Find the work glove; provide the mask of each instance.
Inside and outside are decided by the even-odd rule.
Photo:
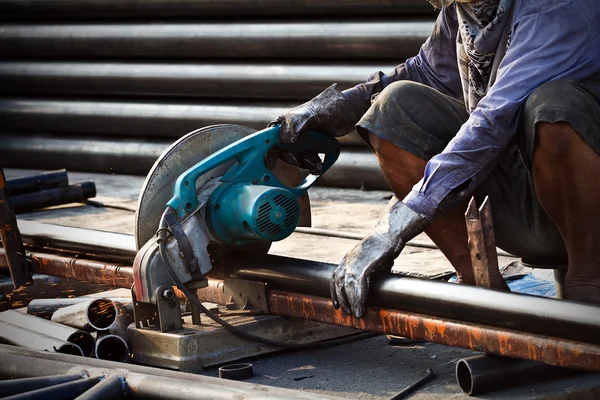
[[[293,143],[302,134],[308,130],[320,131],[334,137],[344,136],[352,131],[359,118],[355,113],[350,103],[337,88],[335,83],[311,100],[282,114],[274,121],[270,125],[276,124],[280,125],[279,139],[281,143]],[[293,154],[286,152],[274,150],[268,159],[267,165],[274,158],[273,154],[284,161],[304,169],[308,169],[313,173],[319,173],[322,167],[320,158],[313,152],[306,152],[302,154]]]
[[[366,303],[371,275],[379,273],[389,273],[395,260],[403,249],[406,243],[425,230],[430,225],[430,220],[425,216],[415,212],[397,198],[393,197],[374,229],[349,252],[334,271],[330,283],[330,291],[335,309],[341,307],[344,313],[353,315],[358,318],[363,317],[366,309]]]

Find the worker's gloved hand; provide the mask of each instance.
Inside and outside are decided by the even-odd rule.
[[[334,84],[328,88],[311,100],[280,115],[273,123],[280,124],[280,141],[283,143],[292,143],[303,133],[308,130],[319,131],[335,137],[339,137],[350,133],[360,118],[356,115],[348,100],[343,96],[342,92],[337,89],[336,84]]]
[[[341,307],[344,312],[359,318],[363,317],[366,309],[366,302],[371,276],[376,273],[384,272],[389,273],[393,264],[394,259],[399,255],[407,242],[422,232],[429,226],[430,222],[428,218],[414,211],[394,197],[390,202],[374,229],[349,252],[335,270],[330,283],[330,291],[335,309]]]

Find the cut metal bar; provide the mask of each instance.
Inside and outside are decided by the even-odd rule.
[[[309,393],[301,391],[234,381],[228,381],[226,385],[218,378],[189,373],[185,373],[131,364],[127,364],[89,358],[74,357],[61,354],[39,352],[10,346],[0,345],[0,357],[3,361],[0,365],[0,377],[11,378],[39,376],[46,375],[49,370],[59,373],[85,373],[89,375],[118,375],[124,377],[128,386],[128,395],[149,399],[178,400],[190,399],[199,400],[209,399],[214,400],[241,398],[249,400],[262,399],[294,399],[315,400],[315,393]],[[319,393],[318,398],[324,400],[341,398]]]
[[[85,356],[89,356],[94,352],[95,341],[93,337],[87,332],[80,330],[54,322],[30,315],[14,310],[8,310],[0,313],[0,321],[12,324],[29,330],[35,332],[68,342],[75,344],[80,348]]]
[[[117,287],[130,288],[133,283],[133,272],[132,268],[117,264],[112,264],[89,260],[84,260],[74,257],[67,257],[58,255],[32,252],[27,254],[32,258],[35,271],[45,274],[72,279],[85,282],[104,284]],[[3,258],[5,253],[4,249],[0,248],[0,267],[6,267],[6,262]]]
[[[88,301],[79,303],[66,307],[58,309],[52,316],[52,321],[58,323],[81,329],[95,330],[100,331],[108,330],[111,325],[117,320],[117,312],[115,304],[110,299],[102,298],[96,299],[88,299]]]
[[[299,22],[247,23],[234,22],[222,23],[151,23],[61,24],[3,25],[0,37],[0,56],[51,58],[68,57],[81,59],[86,57],[105,58],[215,59],[259,60],[264,59],[288,60],[301,58],[305,60],[389,60],[391,53],[395,59],[404,59],[415,55],[432,31],[435,21],[404,20],[385,20],[374,22],[355,22],[347,21],[325,22]]]
[[[374,71],[390,71],[396,64],[379,65],[323,64],[300,65],[288,64],[252,64],[206,63],[200,64],[178,63],[76,62],[25,62],[5,61],[0,63],[0,92],[30,96],[34,94],[57,94],[64,96],[68,94],[122,96],[159,96],[205,98],[213,101],[217,99],[281,99],[301,102],[312,98],[334,82],[343,90],[365,81]]]
[[[80,347],[72,343],[33,331],[4,321],[0,321],[0,339],[2,342],[37,350],[50,351],[75,355],[80,356],[84,355]]]
[[[24,194],[15,196],[11,196],[11,200],[16,213],[24,213],[43,208],[72,203],[82,203],[87,199],[96,196],[96,190],[95,183],[90,181],[71,185],[65,187],[43,190],[37,192]]]
[[[58,309],[71,306],[77,304],[90,301],[91,297],[80,296],[82,297],[66,298],[34,299],[32,299],[27,306],[27,313],[41,318],[50,319],[52,316]],[[131,303],[131,298],[112,298],[109,300],[117,301],[123,303]]]
[[[329,299],[287,292],[269,291],[269,303],[272,314],[305,319],[395,335],[500,355],[507,357],[527,359],[544,362],[551,365],[568,367],[591,371],[600,371],[600,345],[590,344],[561,339],[555,337],[519,332],[512,330],[433,317],[396,310],[373,308],[369,308],[364,319],[358,319],[351,315],[344,315],[341,309],[336,310]]]
[[[0,239],[5,251],[2,257],[0,257],[0,262],[5,261],[11,275],[14,288],[17,289],[25,285],[33,283],[31,264],[26,257],[25,251],[22,240],[13,209],[2,165],[0,165]]]
[[[6,181],[10,195],[13,196],[50,189],[68,186],[68,177],[66,169],[56,171],[52,171],[34,175],[11,179]]]
[[[600,307],[574,302],[506,292],[495,291],[478,287],[407,277],[394,274],[372,279],[367,305],[400,310],[409,313],[417,313],[445,319],[450,319],[531,333],[550,335],[560,338],[600,344]],[[265,282],[270,289],[290,291],[319,296],[330,296],[329,286],[332,273],[338,265],[283,257],[268,256],[259,261],[255,261],[224,255],[223,263],[229,270],[230,277]]]
[[[382,16],[431,15],[435,13],[433,7],[422,0],[375,0],[370,2],[367,8],[362,0],[346,0],[342,2],[329,0],[190,0],[155,0],[151,1],[127,0],[3,0],[0,4],[0,15],[9,20],[18,19],[64,19],[68,18],[79,19],[93,19],[108,18],[112,19],[169,18],[205,18],[219,16],[231,18],[236,17],[300,16],[313,17],[332,16],[336,17],[345,16]]]
[[[485,355],[479,355],[461,359],[457,362],[455,371],[457,383],[463,392],[468,395],[478,395],[498,390],[502,390],[523,385],[562,378],[568,376],[573,375],[576,371],[556,367],[538,362]]]
[[[498,290],[507,290],[507,286],[499,270],[498,259],[495,243],[495,235],[489,197],[486,197],[479,211],[474,196],[470,201],[467,209],[465,215],[471,259],[475,283],[478,286]]]
[[[105,378],[84,393],[74,399],[77,400],[94,400],[119,399],[125,395],[126,387],[127,386],[125,380],[120,376],[116,375],[112,375],[106,378]]]
[[[14,379],[0,380],[0,396],[5,397],[47,387],[56,385],[81,379],[82,375],[53,375],[55,376],[50,376],[27,378]]]
[[[19,394],[4,398],[4,400],[37,400],[41,399],[64,400],[70,400],[80,395],[96,384],[100,379],[95,377],[93,378],[83,378],[79,380],[64,383]]]
[[[112,334],[102,335],[97,339],[95,353],[98,359],[120,362],[126,361],[129,357],[130,350],[125,340],[120,336]]]

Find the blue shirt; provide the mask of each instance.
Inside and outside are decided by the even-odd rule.
[[[516,132],[519,112],[530,93],[544,83],[556,80],[571,80],[586,83],[596,94],[600,94],[600,3],[596,0],[515,0],[510,45],[498,69],[496,81],[446,148],[428,162],[423,179],[414,186],[411,192],[403,201],[413,210],[432,218],[469,196],[494,167]],[[456,56],[456,38],[458,27],[455,8],[451,5],[441,10],[432,34],[421,48],[418,55],[409,59],[388,74],[376,73],[367,82],[344,91],[344,96],[350,101],[358,115],[364,114],[370,105],[370,97],[394,81],[411,80],[425,84],[462,101],[462,90]]]

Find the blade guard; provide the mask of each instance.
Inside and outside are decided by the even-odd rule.
[[[288,187],[280,182],[270,170],[265,166],[265,154],[275,146],[285,151],[299,153],[309,150],[324,154],[323,167],[321,174],[327,171],[336,161],[340,152],[339,142],[334,138],[321,132],[309,131],[299,137],[296,142],[289,144],[279,143],[279,126],[273,126],[257,132],[224,148],[201,161],[180,175],[175,184],[173,198],[166,204],[173,209],[181,221],[198,207],[198,202],[195,183],[198,178],[209,171],[233,159],[237,161],[226,173],[220,181],[225,182],[231,182],[242,179],[250,179],[254,183],[268,186],[286,188],[297,198],[306,192],[316,181],[320,175],[310,174],[297,187]]]

